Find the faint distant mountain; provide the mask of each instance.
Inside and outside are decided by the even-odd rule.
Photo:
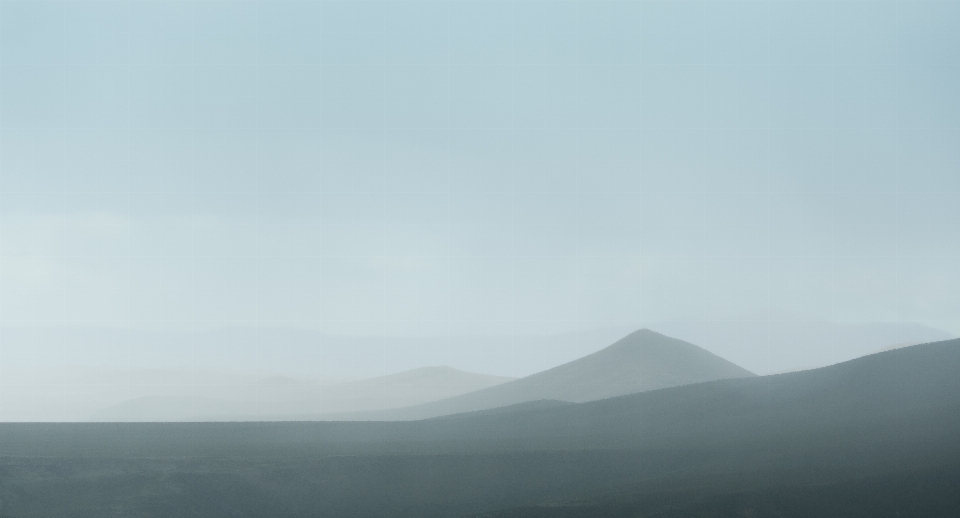
[[[321,397],[324,411],[336,412],[393,408],[443,399],[491,387],[514,380],[515,378],[496,376],[467,372],[444,366],[419,368],[395,374],[327,387],[322,393],[317,395]]]
[[[293,378],[276,372],[251,370],[245,371],[230,370],[117,367],[94,367],[70,365],[25,366],[4,362],[0,366],[0,394],[4,395],[0,415],[1,421],[85,421],[92,412],[133,399],[148,397],[199,397],[217,399],[233,399],[286,400],[312,388],[341,383],[353,380],[340,378]]]
[[[339,516],[552,518],[595,517],[832,517],[959,516],[960,432],[960,339],[897,349],[815,370],[693,384],[582,403],[540,402],[465,415],[410,422],[219,423],[164,425],[21,424],[0,426],[0,459],[5,476],[0,478],[4,506],[20,516],[88,516],[109,516],[122,501],[125,515],[166,516],[200,509],[199,516]],[[894,477],[881,484],[874,477]]]
[[[334,412],[338,413],[370,411],[415,405],[447,398],[508,382],[514,378],[485,375],[461,371],[450,367],[425,367],[386,376],[337,384],[306,383],[283,377],[261,379],[258,384],[245,387],[233,396],[221,392],[220,397],[175,395],[141,397],[110,406],[92,414],[90,419],[96,421],[210,421],[233,420],[275,420],[297,415]]]
[[[260,371],[276,373],[299,379],[338,378],[367,379],[431,365],[448,365],[468,372],[484,372],[517,377],[528,375],[575,359],[599,350],[638,326],[613,326],[609,328],[537,335],[477,335],[411,336],[384,335],[352,336],[326,334],[313,330],[290,328],[255,328],[235,327],[195,331],[171,330],[121,329],[67,325],[63,326],[0,326],[0,342],[3,346],[3,368],[11,366],[29,367],[78,366],[125,369],[210,370],[240,372]]]
[[[599,350],[630,330],[614,328],[544,335],[342,336],[295,328],[227,328],[189,331],[170,329],[126,329],[67,325],[53,326],[0,326],[0,394],[0,421],[82,421],[98,410],[138,398],[201,398],[230,401],[285,401],[309,399],[323,386],[350,380],[368,379],[432,365],[447,365],[466,371],[517,377],[538,372]],[[413,404],[431,400],[413,398],[402,404]],[[286,383],[271,382],[266,378],[286,378]],[[448,392],[437,395],[442,398],[462,392]],[[330,400],[327,407],[343,411]]]
[[[471,412],[542,400],[555,400],[571,402],[585,402],[622,395],[696,383],[734,378],[750,377],[754,374],[693,344],[668,337],[643,328],[627,336],[602,350],[566,364],[501,385],[415,407],[350,416],[326,416],[341,419],[420,419],[464,412]]]

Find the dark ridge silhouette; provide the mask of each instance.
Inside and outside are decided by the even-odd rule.
[[[960,507],[954,490],[960,451],[960,339],[891,350],[821,369],[770,376],[720,380],[565,405],[537,404],[452,417],[409,422],[166,423],[0,424],[0,495],[6,512],[14,516],[106,516],[122,505],[125,515],[155,517],[187,514],[217,518],[265,516],[454,517],[496,512],[505,517],[534,516],[734,516],[748,511],[757,516],[938,516],[953,516]]]

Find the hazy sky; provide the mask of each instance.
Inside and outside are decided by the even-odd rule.
[[[443,334],[552,332],[667,320],[814,318],[843,321],[913,321],[960,332],[960,2],[667,1],[89,2],[2,1],[0,13],[0,325],[63,323],[113,327],[188,329],[241,325],[310,328],[333,333]]]

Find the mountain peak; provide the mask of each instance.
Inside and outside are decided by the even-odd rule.
[[[706,350],[688,342],[670,337],[648,329],[644,328],[633,332],[604,349],[565,365],[587,364],[599,362],[612,372],[635,371],[646,379],[642,383],[648,386],[647,390],[682,384],[710,381],[732,377],[748,377],[754,374]]]
[[[648,329],[640,329],[629,334],[608,347],[574,361],[519,379],[474,392],[396,412],[392,415],[416,419],[455,413],[483,410],[539,400],[555,400],[579,403],[634,393],[683,385],[733,378],[750,377],[754,374],[693,344],[666,336]]]
[[[679,341],[647,328],[642,328],[627,335],[603,350],[625,347],[633,347],[646,345],[655,340],[662,340],[662,339]]]
[[[693,344],[646,329],[640,329],[624,337],[613,344],[593,354],[535,375],[567,380],[565,385],[576,390],[567,390],[567,397],[553,397],[559,399],[578,402],[631,393],[722,379],[754,376],[754,374]]]

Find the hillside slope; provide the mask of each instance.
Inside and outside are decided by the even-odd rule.
[[[703,382],[755,376],[754,374],[695,345],[668,337],[646,329],[642,329],[597,352],[557,367],[497,386],[415,407],[366,414],[319,416],[326,419],[395,420],[421,419],[464,412],[470,412],[541,400],[555,400],[571,402],[587,402],[616,396]]]
[[[717,381],[645,392],[585,403],[527,405],[503,411],[410,422],[0,424],[0,495],[5,511],[15,516],[109,516],[121,504],[126,514],[148,517],[194,514],[212,517],[282,516],[449,517],[512,509],[501,516],[617,516],[615,507],[625,516],[733,516],[763,504],[761,516],[876,516],[877,506],[919,517],[923,509],[948,510],[925,515],[947,516],[959,507],[939,481],[955,480],[960,448],[960,339],[892,350],[821,369],[779,375]],[[657,515],[677,497],[685,510]],[[573,500],[577,505],[562,507],[555,503]]]

